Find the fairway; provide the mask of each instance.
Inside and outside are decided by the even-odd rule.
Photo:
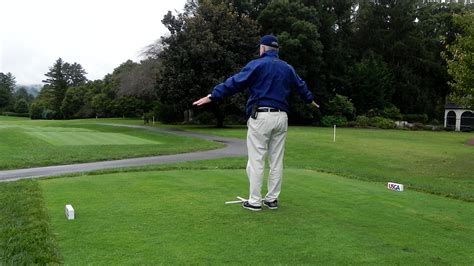
[[[122,134],[114,133],[86,132],[66,132],[62,131],[58,132],[52,131],[31,131],[26,133],[31,135],[47,142],[53,145],[63,146],[64,145],[155,145],[160,143],[156,141],[152,141]]]
[[[363,182],[310,170],[286,170],[280,209],[273,211],[266,209],[258,213],[250,212],[237,205],[224,205],[224,201],[233,200],[238,195],[247,196],[247,178],[243,169],[235,170],[193,170],[136,172],[44,180],[40,183],[65,264],[147,264],[151,263],[184,264],[204,263],[209,264],[295,264],[318,263],[345,264],[359,263],[424,265],[441,263],[472,265],[474,245],[474,206],[470,203],[412,191],[400,193],[388,191],[383,183]],[[63,211],[66,204],[72,204],[76,210],[76,221],[66,221]]]
[[[63,121],[42,121],[15,119],[0,116],[0,170],[7,169],[29,168],[40,166],[47,166],[120,159],[173,154],[219,148],[222,144],[194,138],[187,138],[160,132],[153,132],[143,129],[126,128],[97,124],[112,121],[116,123],[129,120],[92,119]],[[129,123],[137,123],[139,120],[133,120]]]

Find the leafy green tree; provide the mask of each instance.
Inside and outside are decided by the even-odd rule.
[[[74,115],[77,117],[85,118],[98,116],[98,114],[95,110],[93,106],[93,98],[97,95],[101,94],[108,89],[105,81],[101,80],[97,80],[93,81],[89,81],[84,85],[79,87],[84,91],[83,103],[78,112]],[[110,104],[104,108],[110,109]]]
[[[92,82],[88,82],[88,88],[86,94],[86,103],[84,109],[90,109],[90,116],[93,117],[97,116],[104,117],[109,117],[114,115],[112,111],[113,107],[112,103],[116,96],[116,88],[114,88],[114,78],[113,74],[109,74],[105,76],[104,80],[97,80]]]
[[[0,110],[7,108],[10,104],[11,106],[13,92],[16,85],[15,77],[10,73],[5,74],[1,72],[0,73]]]
[[[256,44],[258,43],[258,24],[249,17],[238,13],[233,7],[223,3],[214,4],[210,1],[204,0],[193,6],[188,6],[185,12],[174,16],[169,12],[161,22],[170,30],[171,35],[163,38],[154,47],[161,46],[163,51],[158,55],[163,67],[163,69],[158,83],[157,92],[159,103],[165,106],[174,106],[174,116],[183,118],[183,111],[191,108],[192,101],[210,92],[214,86],[221,82],[230,75],[240,70],[250,59],[254,58],[257,52]],[[237,107],[242,113],[245,105],[245,97],[241,94],[211,107],[218,120],[218,126],[222,126],[223,122],[225,109],[231,107]]]
[[[280,53],[280,57],[294,67],[298,73],[307,83],[311,90],[317,91],[318,78],[320,67],[322,63],[322,53],[323,47],[320,41],[319,28],[320,24],[317,9],[312,6],[306,6],[300,1],[279,0],[270,2],[261,13],[258,20],[262,27],[263,32],[275,34],[278,38],[281,46]],[[312,121],[314,114],[310,107],[304,104],[296,94],[292,94],[291,99],[290,114],[292,122],[299,123],[307,123]]]
[[[84,87],[71,87],[67,89],[67,90],[61,106],[61,111],[65,118],[72,118],[76,117],[76,115],[84,105],[85,101],[84,96],[85,96],[85,92]]]
[[[240,14],[242,14],[250,17],[253,19],[257,19],[261,13],[271,1],[269,0],[212,0],[212,3],[216,4],[220,4],[223,3],[227,5],[229,5],[233,8]]]
[[[25,113],[29,113],[29,107],[28,102],[24,99],[22,98],[15,102],[14,110],[16,113],[20,113],[24,114]]]
[[[461,33],[457,34],[454,43],[447,46],[445,56],[448,66],[448,72],[453,77],[453,81],[449,83],[452,91],[449,96],[449,100],[462,106],[474,106],[474,12],[471,11],[461,15],[456,15],[454,18],[455,25],[461,29]]]
[[[54,107],[55,98],[54,91],[50,85],[44,85],[41,89],[39,94],[37,98],[33,101],[36,102],[38,102],[37,101],[42,103],[42,106],[47,107],[48,107],[50,110],[53,105]]]
[[[118,97],[125,96],[133,96],[141,99],[147,103],[147,105],[151,106],[153,101],[156,100],[156,88],[160,73],[161,65],[157,59],[149,58],[138,63],[133,63],[130,68],[120,72],[116,77],[117,93]]]
[[[119,116],[128,117],[138,117],[143,115],[144,111],[144,105],[145,105],[144,101],[132,96],[123,96],[125,97],[120,97],[116,99],[111,103],[112,107],[112,111],[115,115]]]
[[[40,119],[44,118],[42,116],[44,109],[45,111],[45,106],[43,102],[41,101],[36,100],[31,104],[30,111],[30,118],[33,119]]]
[[[321,63],[322,44],[319,39],[319,35],[318,31],[319,23],[317,10],[313,7],[307,7],[300,1],[292,1],[280,0],[278,1],[272,1],[262,12],[258,20],[265,32],[269,33],[276,34],[282,47],[280,53],[280,57],[295,67],[301,77],[306,78],[308,83],[312,83],[312,80],[307,78],[316,75]]]
[[[108,95],[104,93],[101,93],[94,95],[91,100],[91,106],[93,111],[96,115],[101,117],[105,117],[109,116],[111,112],[110,111],[112,107],[111,105],[112,101]]]
[[[432,116],[438,118],[444,117],[444,106],[449,90],[449,82],[451,79],[447,71],[446,61],[441,57],[446,45],[452,44],[455,39],[455,35],[458,30],[454,23],[453,19],[455,14],[459,14],[470,7],[462,4],[430,3],[425,3],[417,8],[417,26],[422,36],[422,46],[426,52],[427,57],[424,61],[423,68],[422,79],[424,87],[431,88],[428,93],[431,99],[431,103],[435,108]]]

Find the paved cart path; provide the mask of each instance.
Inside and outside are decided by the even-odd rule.
[[[98,170],[139,166],[162,164],[192,161],[214,159],[229,157],[239,157],[247,155],[247,148],[244,140],[221,137],[197,133],[188,132],[177,129],[165,128],[161,128],[133,125],[102,123],[102,125],[137,128],[163,133],[168,133],[175,134],[180,136],[196,138],[208,140],[226,144],[226,147],[214,150],[194,152],[188,153],[137,158],[117,160],[86,163],[65,165],[42,167],[23,169],[0,171],[0,181],[12,181],[22,179],[50,176],[54,176],[72,173],[83,173]]]

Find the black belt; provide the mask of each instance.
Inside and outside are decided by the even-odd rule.
[[[258,107],[257,112],[281,112],[281,110],[276,108],[259,108]]]

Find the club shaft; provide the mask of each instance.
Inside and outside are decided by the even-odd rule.
[[[228,201],[224,203],[226,204],[239,204],[243,202],[239,200],[240,201]]]

